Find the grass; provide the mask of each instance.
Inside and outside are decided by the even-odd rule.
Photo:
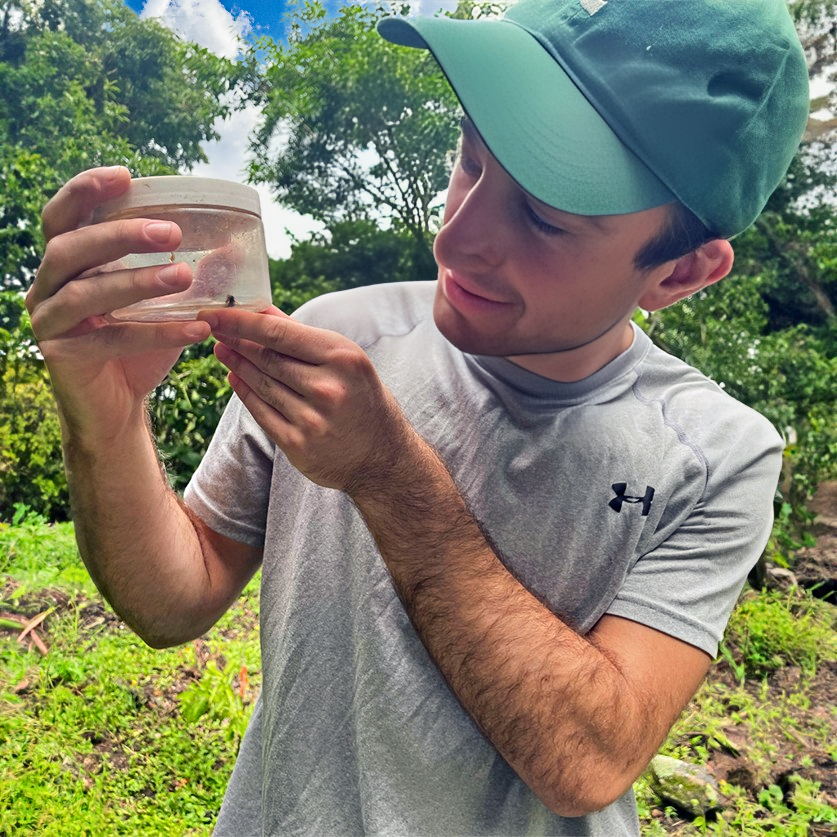
[[[661,751],[689,763],[713,766],[723,772],[724,765],[732,765],[736,782],[718,782],[727,802],[720,813],[687,821],[655,796],[647,775],[636,784],[644,837],[673,833],[680,835],[774,835],[797,837],[837,833],[837,811],[812,775],[832,775],[829,793],[834,794],[833,770],[837,757],[837,691],[828,678],[823,689],[817,680],[818,669],[837,660],[834,606],[813,597],[809,592],[792,591],[746,591],[731,617],[719,661],[675,725]],[[784,681],[775,677],[783,671],[791,676]]]
[[[77,555],[71,527],[33,522],[0,529],[0,612],[9,614],[51,611],[38,629],[48,653],[17,642],[17,632],[0,632],[0,835],[201,835],[210,834],[259,682],[256,587],[252,582],[242,599],[207,637],[195,643],[163,652],[149,649],[104,608]]]
[[[0,524],[0,837],[23,835],[210,835],[259,683],[257,581],[251,582],[241,600],[204,639],[166,652],[150,650],[103,605],[78,557],[70,524],[48,525],[36,516],[21,514],[14,526]],[[834,707],[816,706],[812,690],[818,667],[837,656],[833,607],[798,593],[749,593],[741,601],[728,630],[722,659],[675,726],[661,751],[694,764],[712,764],[723,758],[745,755],[750,785],[721,783],[728,801],[720,817],[687,820],[655,797],[646,776],[635,783],[644,837],[664,835],[802,835],[831,833],[837,814],[805,767],[837,758]],[[795,688],[777,692],[767,677],[789,666],[799,674]],[[22,643],[17,640],[27,622],[43,617]],[[787,768],[785,779],[777,781],[778,768]]]
[[[732,663],[733,655],[729,650],[730,643],[737,646],[743,668],[738,672],[740,677],[761,677],[786,666],[798,666],[804,675],[812,676],[816,671],[818,661],[831,651],[832,659],[836,657],[833,608],[810,595],[802,595],[794,589],[786,591],[768,591],[757,594],[751,590],[743,596],[730,621],[727,632],[725,648],[727,660]]]
[[[666,808],[655,796],[646,777],[639,781],[636,788],[641,814],[650,826],[643,832],[646,836],[669,833],[663,825],[681,835],[726,834],[757,835],[772,834],[809,836],[811,824],[837,824],[837,810],[827,803],[818,783],[802,775],[813,759],[809,754],[824,753],[832,764],[837,757],[837,742],[834,738],[834,714],[813,712],[803,685],[799,690],[781,695],[769,694],[767,682],[752,682],[743,687],[710,680],[704,684],[670,734],[662,752],[692,764],[708,764],[716,754],[746,755],[744,774],[748,788],[725,781],[719,783],[727,802],[720,815],[685,822],[677,812]],[[788,772],[782,787],[775,782],[776,774]],[[658,830],[651,829],[656,809]],[[800,767],[799,774],[793,772],[793,765]]]

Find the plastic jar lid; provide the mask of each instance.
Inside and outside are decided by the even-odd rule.
[[[97,222],[136,209],[153,206],[208,206],[245,211],[261,217],[259,193],[251,187],[230,181],[183,175],[134,178],[128,191],[119,197],[103,203],[94,212],[92,221]]]

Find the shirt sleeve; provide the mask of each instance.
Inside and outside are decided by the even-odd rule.
[[[703,440],[703,453],[708,464],[705,488],[688,517],[658,545],[640,555],[607,612],[648,625],[698,647],[715,657],[728,620],[750,571],[760,557],[771,533],[773,518],[773,504],[782,459],[783,441],[765,419],[758,415],[755,421],[744,422],[732,431],[726,425],[722,438]]]
[[[187,487],[184,496],[185,503],[213,530],[239,542],[258,547],[264,546],[268,505],[275,452],[275,446],[261,429],[238,398],[233,396],[220,421],[206,454]]]

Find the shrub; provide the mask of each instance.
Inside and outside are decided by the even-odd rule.
[[[17,504],[23,504],[54,520],[67,519],[69,500],[61,453],[59,421],[44,364],[36,352],[22,298],[16,292],[0,293],[0,519],[11,520]]]
[[[834,658],[837,653],[837,636],[834,631],[835,619],[831,605],[817,599],[809,592],[792,588],[789,592],[773,591],[751,592],[744,595],[733,613],[728,626],[722,653],[731,663],[736,656],[741,659],[734,668],[743,676],[762,677],[786,665],[798,666],[805,675],[812,676],[821,661]]]
[[[177,490],[183,489],[205,453],[231,392],[226,376],[226,371],[214,357],[208,344],[188,349],[179,363],[159,387],[150,400],[150,410],[158,448],[168,471],[171,484]]]

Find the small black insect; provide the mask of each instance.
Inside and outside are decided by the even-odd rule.
[[[236,301],[234,296],[229,294],[226,298],[225,306],[228,307],[233,307],[236,305]]]

